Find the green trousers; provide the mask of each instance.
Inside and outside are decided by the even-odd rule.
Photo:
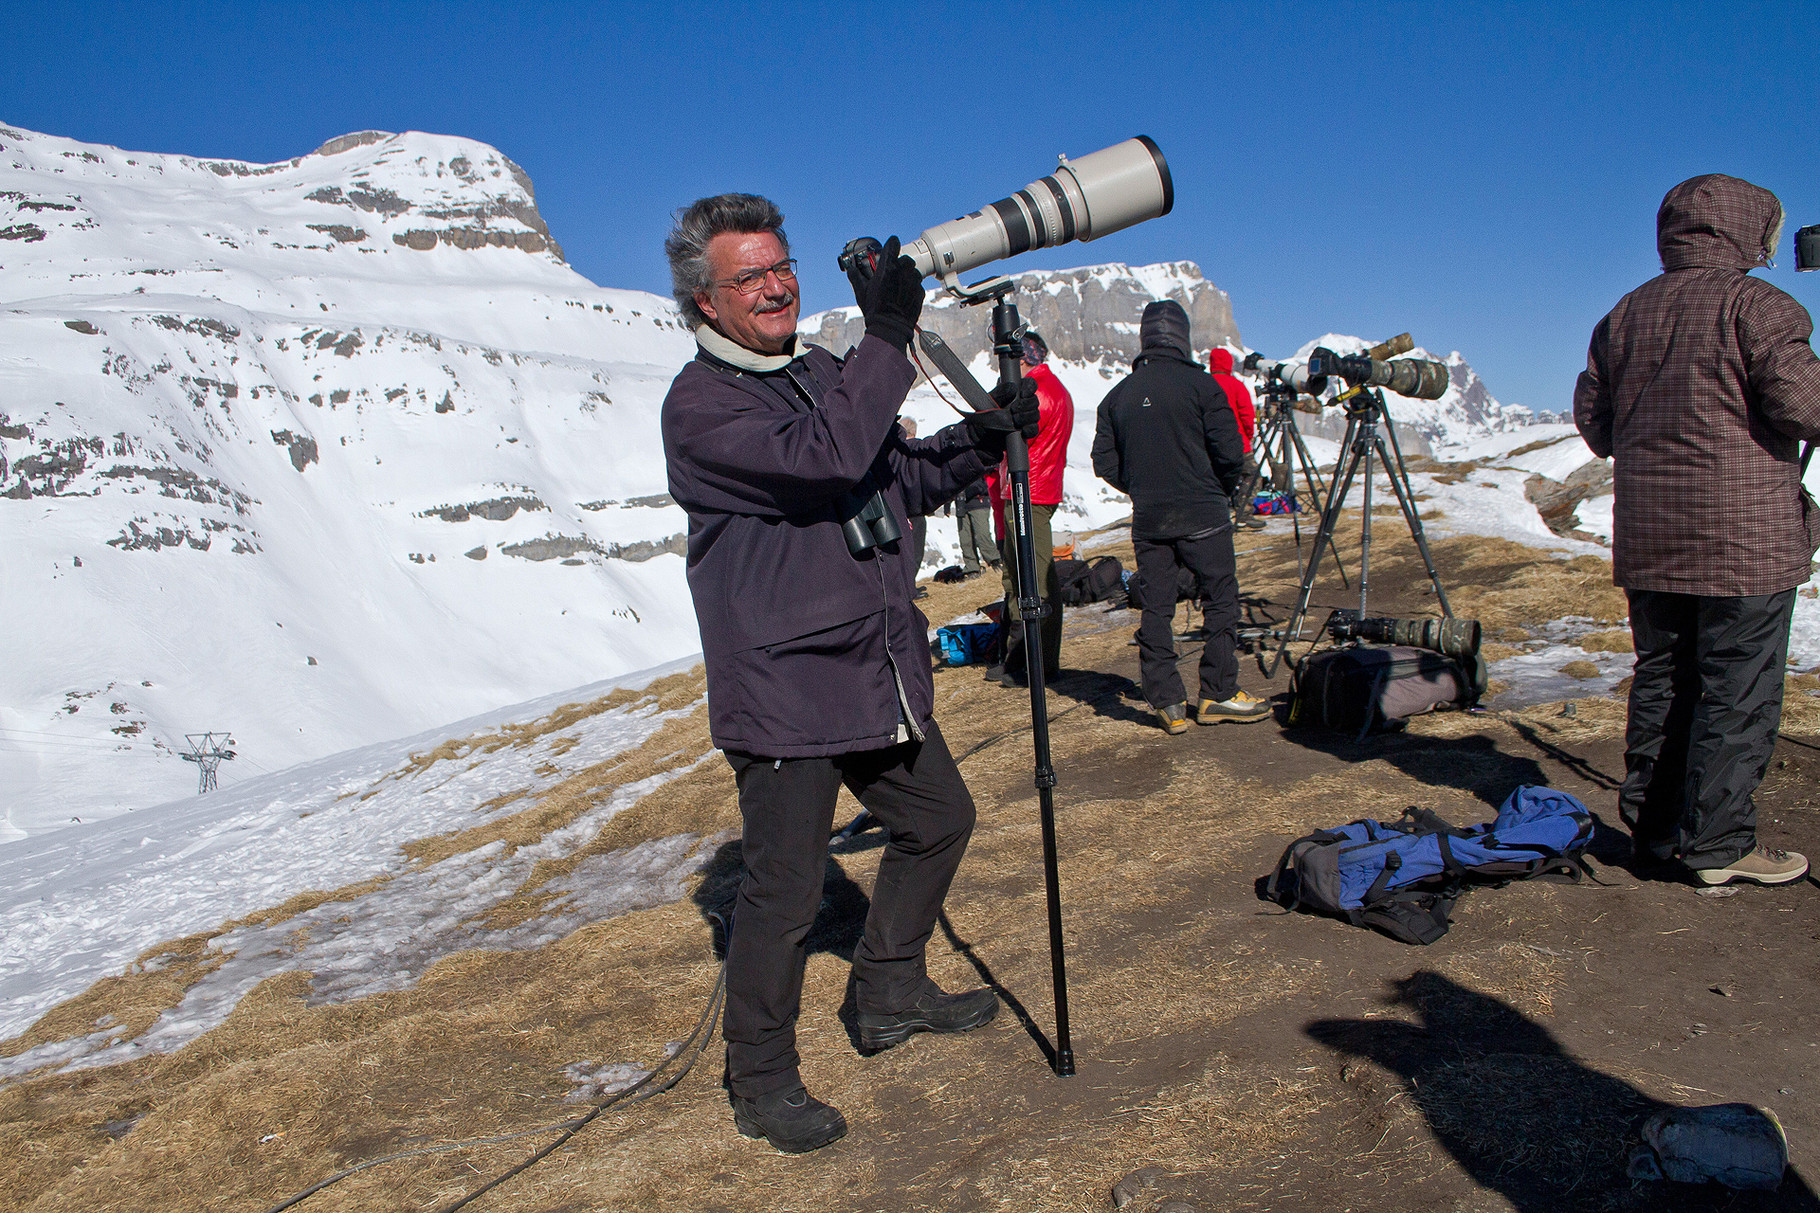
[[[1059,580],[1056,573],[1053,552],[1052,519],[1057,506],[1033,504],[1031,508],[1035,579],[1039,597],[1049,605],[1050,613],[1040,622],[1045,677],[1053,677],[1060,669],[1062,622]],[[1022,618],[1015,604],[1019,596],[1015,538],[1010,505],[1009,500],[1004,505],[1004,537],[1000,544],[1002,560],[1001,570],[1009,619],[1015,622]],[[1008,634],[1006,670],[1013,673],[1022,672],[1025,666],[1022,650],[1022,628],[1011,628]]]

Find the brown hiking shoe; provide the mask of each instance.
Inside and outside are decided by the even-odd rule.
[[[1223,701],[1202,698],[1197,708],[1197,722],[1202,725],[1212,725],[1225,722],[1253,722],[1263,720],[1271,714],[1268,701],[1255,698],[1242,691],[1237,691],[1230,699]]]
[[[1188,725],[1186,715],[1186,703],[1179,703],[1165,707],[1152,709],[1164,728],[1170,735],[1178,735],[1186,732]]]
[[[1809,864],[1806,857],[1798,853],[1769,848],[1759,844],[1732,864],[1721,867],[1694,869],[1694,875],[1700,883],[1711,886],[1724,885],[1738,878],[1765,885],[1774,885],[1792,882],[1800,879],[1808,872]]]

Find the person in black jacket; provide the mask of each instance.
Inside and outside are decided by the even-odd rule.
[[[1014,428],[1036,433],[1035,389],[998,389],[1000,405],[919,440],[904,434],[895,421],[916,374],[905,354],[924,299],[920,275],[891,238],[875,274],[854,281],[866,335],[843,359],[797,338],[797,282],[778,207],[760,196],[737,194],[702,199],[680,213],[666,246],[681,314],[696,327],[698,355],[679,372],[662,406],[662,427],[670,492],[688,514],[687,575],[703,645],[711,738],[734,770],[743,824],[743,877],[731,925],[726,960],[726,1079],[737,1129],[793,1153],[823,1147],[847,1132],[841,1113],[807,1093],[799,1072],[796,1032],[808,938],[821,900],[835,800],[843,785],[885,826],[887,836],[864,933],[852,956],[857,1036],[865,1051],[887,1048],[918,1032],[966,1031],[992,1020],[998,1004],[991,988],[946,994],[926,975],[924,950],[971,833],[976,809],[935,721],[926,620],[911,603],[915,574],[907,520],[940,507],[998,461]],[[862,508],[883,512],[863,548],[846,537]]]
[[[1099,406],[1092,458],[1095,473],[1133,500],[1132,529],[1142,621],[1138,634],[1143,692],[1164,728],[1173,735],[1187,731],[1186,691],[1177,666],[1172,629],[1179,567],[1194,572],[1202,591],[1205,640],[1199,667],[1200,695],[1196,717],[1200,724],[1259,721],[1268,715],[1268,704],[1238,690],[1236,647],[1239,606],[1229,501],[1243,474],[1244,446],[1226,394],[1193,359],[1188,316],[1180,304],[1167,299],[1146,306],[1140,322],[1141,351],[1129,375],[1111,390]]]

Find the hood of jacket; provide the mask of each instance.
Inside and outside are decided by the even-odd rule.
[[[1783,210],[1774,193],[1746,181],[1722,174],[1707,174],[1692,178],[1672,188],[1664,198],[1657,215],[1659,255],[1665,271],[1695,268],[1751,269],[1767,264],[1775,253],[1783,222]]]
[[[1216,348],[1210,352],[1208,362],[1210,372],[1217,374],[1232,374],[1234,365],[1234,359],[1231,351],[1225,348]]]
[[[1161,300],[1147,305],[1142,313],[1140,327],[1141,348],[1144,354],[1172,352],[1184,360],[1193,361],[1188,314],[1179,302],[1172,300]]]

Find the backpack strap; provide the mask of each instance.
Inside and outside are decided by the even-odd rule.
[[[1419,945],[1431,944],[1445,935],[1450,926],[1449,917],[1454,900],[1451,896],[1429,894],[1419,895],[1394,895],[1380,903],[1352,912],[1349,916],[1355,925],[1374,928],[1402,942]]]
[[[1391,850],[1385,853],[1384,866],[1372,884],[1362,896],[1362,902],[1367,908],[1388,899],[1387,887],[1402,865],[1402,857],[1398,852]]]

